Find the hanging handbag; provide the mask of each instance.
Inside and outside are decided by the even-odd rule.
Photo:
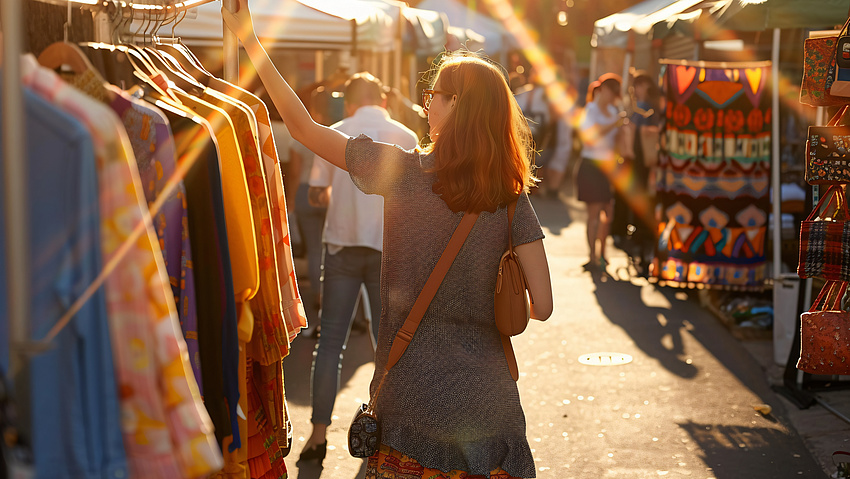
[[[804,62],[803,75],[799,102],[812,106],[832,106],[850,103],[850,99],[835,95],[831,91],[836,78],[837,69],[836,60],[839,37],[846,34],[850,18],[841,31],[841,35],[837,36],[832,36],[809,38],[804,41]]]
[[[530,304],[533,304],[533,298],[527,284],[527,280],[520,261],[513,248],[512,233],[512,222],[516,207],[516,200],[507,207],[508,227],[508,249],[503,255],[500,261],[494,297],[495,315],[496,326],[500,333],[503,347],[512,378],[516,381],[519,376],[515,355],[509,337],[522,333],[526,328],[530,318]]]
[[[847,282],[829,281],[822,289],[809,311],[801,315],[801,346],[800,357],[796,367],[801,370],[812,374],[829,375],[850,375],[850,317],[850,313],[841,309],[841,303],[848,286]]]
[[[850,26],[850,18],[848,18],[838,36],[836,42],[836,50],[834,55],[832,68],[834,72],[833,82],[830,88],[830,93],[832,96],[845,97],[850,97],[850,35],[848,35],[848,26]]]
[[[381,433],[380,422],[375,412],[375,404],[385,379],[390,370],[400,359],[409,345],[421,320],[477,219],[480,213],[466,213],[457,227],[444,251],[422,289],[406,319],[393,341],[384,373],[368,404],[359,406],[350,426],[348,436],[348,450],[353,457],[366,458],[373,456],[378,450],[381,443]]]
[[[826,192],[806,220],[801,223],[798,274],[801,278],[820,277],[829,280],[850,281],[850,250],[846,246],[845,238],[850,238],[850,225],[847,221],[849,216],[844,189],[841,185],[833,185]],[[835,201],[835,209],[831,214],[826,212]]]
[[[513,336],[522,333],[526,328],[530,318],[530,303],[533,303],[533,298],[528,288],[526,277],[519,259],[514,250],[512,242],[512,221],[516,207],[516,202],[512,202],[507,209],[509,247],[500,260],[496,285],[494,296],[495,318],[496,325],[502,335]]]
[[[844,105],[825,126],[810,126],[808,130],[808,139],[806,145],[806,162],[805,179],[810,184],[839,184],[850,183],[850,127],[843,125],[839,126],[839,122],[850,110],[850,106]]]

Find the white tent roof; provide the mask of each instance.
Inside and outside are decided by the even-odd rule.
[[[626,48],[630,31],[641,36],[647,34],[655,24],[665,20],[686,10],[701,2],[703,0],[646,0],[622,11],[597,20],[594,24],[594,29],[592,45],[598,47],[607,47]]]
[[[453,0],[424,0],[417,5],[420,8],[442,12],[446,14],[452,27],[470,28],[485,38],[485,51],[492,56],[497,52],[501,52],[517,46],[513,38],[500,22],[480,14]]]
[[[444,13],[430,10],[408,7],[406,3],[398,0],[362,0],[373,3],[383,10],[392,18],[394,22],[398,20],[400,10],[409,28],[405,32],[404,41],[414,48],[416,53],[426,55],[442,52],[446,44],[449,24],[448,19]]]
[[[267,47],[303,49],[350,49],[356,40],[358,50],[387,51],[392,49],[393,32],[392,19],[380,9],[367,2],[356,0],[347,0],[343,2],[335,2],[328,0],[253,0],[250,5],[257,35]],[[211,2],[191,10],[197,12],[196,18],[191,14],[175,28],[175,34],[181,37],[186,44],[192,46],[222,46],[222,30],[221,3]]]
[[[394,46],[394,40],[397,36],[392,17],[372,2],[365,0],[297,0],[298,2],[328,14],[356,22],[358,26],[357,41],[360,49],[379,51],[391,51]],[[279,0],[279,4],[287,3]]]

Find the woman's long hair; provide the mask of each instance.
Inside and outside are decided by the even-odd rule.
[[[439,89],[458,96],[455,105],[445,116],[437,139],[425,149],[434,153],[435,161],[433,171],[438,177],[433,189],[453,211],[494,211],[497,207],[510,203],[537,180],[532,174],[531,157],[533,153],[530,131],[527,122],[515,100],[503,75],[498,67],[479,57],[465,53],[446,57],[438,67],[434,83],[439,79]]]

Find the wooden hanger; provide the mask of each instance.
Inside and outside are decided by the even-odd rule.
[[[54,43],[47,47],[38,57],[38,62],[43,66],[50,69],[57,70],[67,67],[77,74],[83,73],[87,71],[97,72],[82,50],[77,45],[63,41]]]

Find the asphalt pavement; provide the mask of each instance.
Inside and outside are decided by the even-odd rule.
[[[527,419],[528,436],[540,478],[631,478],[685,477],[698,479],[803,478],[819,479],[827,477],[791,424],[789,407],[771,391],[764,370],[753,356],[712,314],[700,306],[695,293],[669,288],[659,288],[631,274],[625,254],[611,248],[607,274],[591,275],[580,266],[588,260],[584,234],[585,215],[582,204],[564,194],[560,199],[532,198],[544,230],[555,299],[554,315],[546,322],[535,322],[513,341],[521,375],[518,383]],[[310,432],[310,368],[315,340],[304,336],[296,339],[285,362],[286,392],[294,429],[294,445],[286,463],[291,478],[357,479],[364,477],[365,461],[350,457],[345,447],[347,428],[357,406],[368,399],[368,385],[374,368],[370,341],[365,333],[352,331],[343,363],[341,385],[329,434],[328,456],[321,465],[295,462]],[[771,403],[773,412],[764,416],[753,407]]]

